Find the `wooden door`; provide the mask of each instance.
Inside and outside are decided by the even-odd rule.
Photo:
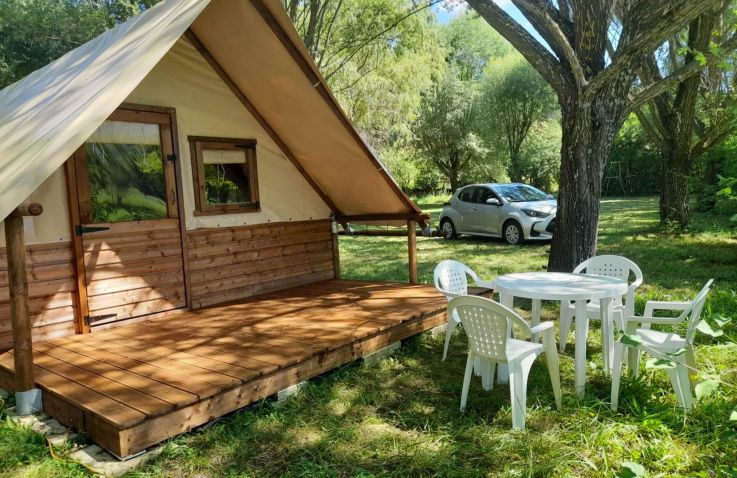
[[[69,193],[75,195],[77,211],[72,212],[77,252],[80,298],[87,306],[80,328],[86,331],[89,327],[186,307],[182,238],[178,205],[171,115],[163,112],[120,109],[108,118],[70,160],[74,184]]]

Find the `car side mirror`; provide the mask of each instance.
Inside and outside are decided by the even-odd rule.
[[[489,198],[485,201],[487,205],[489,205],[500,206],[501,204],[500,200],[496,198],[491,197],[493,198]]]
[[[547,194],[547,198],[553,200],[551,199],[555,199],[555,196],[551,194]]]

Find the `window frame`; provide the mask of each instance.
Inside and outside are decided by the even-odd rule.
[[[261,211],[259,199],[256,147],[257,141],[254,139],[209,137],[201,136],[188,136],[192,166],[192,171],[195,201],[195,208],[193,212],[195,216],[230,214],[253,213]],[[223,204],[211,205],[207,203],[203,155],[203,149],[244,151],[246,156],[250,196],[250,204]]]

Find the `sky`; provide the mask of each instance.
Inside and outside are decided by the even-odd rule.
[[[448,23],[455,17],[465,12],[469,7],[464,1],[448,2],[450,8],[443,3],[431,7],[440,23]],[[545,44],[539,35],[518,9],[512,4],[511,0],[494,0],[499,5],[513,18],[518,22],[543,44]]]

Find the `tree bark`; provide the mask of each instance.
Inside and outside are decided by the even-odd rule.
[[[548,263],[548,271],[570,272],[580,263],[596,254],[602,178],[604,167],[609,155],[614,136],[621,125],[624,104],[609,93],[625,87],[623,81],[601,93],[590,103],[579,101],[580,95],[571,95],[570,101],[562,107],[562,135],[560,187],[556,225]]]
[[[663,151],[663,158],[662,179],[660,197],[660,215],[662,223],[676,225],[681,228],[686,227],[691,221],[691,212],[689,206],[689,199],[688,180],[690,175],[691,165],[690,151],[679,148],[667,147]]]
[[[451,166],[450,172],[449,175],[449,180],[452,193],[453,192],[454,192],[458,189],[460,185],[459,180],[459,173],[457,169]]]

